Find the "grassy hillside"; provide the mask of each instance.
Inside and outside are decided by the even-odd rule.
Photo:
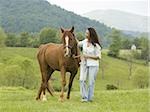
[[[37,49],[33,48],[9,48],[5,47],[7,48],[0,49],[0,70],[1,68],[0,74],[0,78],[2,81],[2,78],[7,79],[0,82],[0,86],[8,86],[6,81],[12,81],[12,83],[14,83],[19,80],[20,81],[22,78],[23,76],[26,80],[28,81],[24,83],[28,85],[27,87],[31,85],[33,89],[34,88],[38,88],[40,84],[41,77],[39,69],[39,66],[36,57]],[[129,74],[129,63],[126,61],[113,58],[107,56],[105,50],[103,50],[102,59],[100,65],[99,74],[98,72],[96,83],[96,87],[95,89],[99,91],[100,90],[105,90],[107,85],[110,84],[112,84],[116,86],[120,89],[133,89],[138,88],[142,85],[144,85],[144,87],[147,87],[148,81],[149,80],[148,73],[148,66],[146,66],[140,61],[142,63],[133,63],[132,77],[130,81],[128,78]],[[24,74],[24,73],[22,69],[20,71],[20,65],[16,66],[21,61],[20,56],[23,57],[23,63],[24,61],[24,57],[25,59],[27,58],[31,60],[32,61],[32,65],[33,67],[32,72],[26,75],[21,75]],[[60,88],[60,73],[58,72],[54,72],[55,73],[51,76],[55,79],[52,83],[55,88]],[[78,91],[79,89],[79,82],[78,77],[79,79],[79,72],[74,80],[73,91]],[[14,79],[16,78],[12,79],[15,81],[13,81],[9,78],[12,77],[13,73],[17,75],[13,76],[18,78]],[[104,73],[103,79],[102,76],[102,67],[104,71],[103,73]],[[27,67],[31,68],[28,64]],[[69,75],[67,75],[67,78],[69,78]],[[18,85],[18,84],[14,84],[14,86]],[[28,77],[29,75],[29,79],[26,79]],[[20,85],[20,82],[18,82],[19,83]]]
[[[48,100],[47,102],[37,101],[35,100],[36,92],[36,91],[31,90],[27,90],[23,88],[0,88],[0,112],[148,112],[149,104],[148,94],[149,90],[131,90],[109,91],[96,91],[95,93],[95,97],[94,102],[90,103],[81,103],[80,100],[80,96],[79,92],[72,92],[70,100],[66,100],[62,103],[58,101],[59,94],[57,92],[54,97],[48,96]]]
[[[74,80],[73,89],[71,95],[71,99],[67,100],[63,103],[59,102],[58,100],[60,93],[56,92],[54,93],[54,97],[51,97],[47,92],[48,102],[36,101],[35,99],[40,83],[41,78],[38,64],[36,59],[36,55],[37,49],[31,48],[0,48],[0,112],[71,112],[129,112],[148,112],[149,104],[149,94],[150,90],[145,88],[146,89],[138,89],[140,84],[145,84],[148,80],[148,66],[143,65],[142,62],[133,64],[133,75],[130,81],[128,78],[128,63],[125,61],[109,57],[106,54],[107,50],[103,50],[102,60],[99,72],[97,77],[95,91],[95,95],[94,102],[90,103],[81,103],[80,99],[79,86],[79,82],[78,78],[79,76],[79,72]],[[52,83],[55,90],[60,88],[60,76],[58,71],[53,74],[54,81]],[[26,62],[33,62],[33,66],[31,63],[25,67],[29,68],[27,70],[33,67],[31,74],[24,74],[24,69],[20,69],[20,63],[24,63]],[[112,84],[118,87],[120,89],[111,91],[106,89],[107,84]],[[22,79],[26,80],[23,86],[30,89],[26,89],[22,87],[7,87],[10,86],[20,86]],[[104,69],[104,76],[102,79],[102,66]],[[8,82],[11,85],[7,85]],[[67,75],[68,80],[69,75]]]

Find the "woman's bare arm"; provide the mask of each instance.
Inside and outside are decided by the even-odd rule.
[[[88,55],[84,55],[84,58],[88,58],[96,60],[100,59],[99,56],[94,56]]]
[[[76,55],[78,56],[73,55],[73,58],[78,58],[82,56],[80,55]]]
[[[82,57],[87,59],[88,58],[96,60],[101,59],[97,56],[93,56],[85,55],[79,55],[75,56],[74,54],[73,58],[77,58]]]

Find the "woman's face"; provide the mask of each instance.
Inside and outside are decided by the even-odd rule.
[[[87,29],[85,33],[86,38],[87,38],[91,37],[89,35],[89,31]]]

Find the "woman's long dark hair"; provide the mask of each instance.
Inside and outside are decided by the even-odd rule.
[[[98,36],[94,28],[90,27],[89,26],[88,30],[90,34],[89,36],[90,36],[89,40],[92,44],[92,45],[96,46],[96,43],[100,45],[101,49],[102,48],[101,44],[100,44]]]

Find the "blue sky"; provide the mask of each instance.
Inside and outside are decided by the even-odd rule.
[[[115,9],[128,12],[133,13],[140,15],[145,15],[146,17],[149,13],[148,12],[148,7],[149,9],[148,5],[150,0],[47,0],[52,4],[54,4],[59,6],[65,9],[81,15],[87,12],[100,9]]]

